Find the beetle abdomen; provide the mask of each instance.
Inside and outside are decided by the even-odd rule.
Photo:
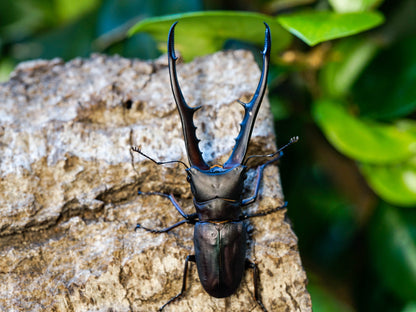
[[[211,222],[198,222],[195,224],[194,237],[194,242],[196,262],[200,281],[207,293],[214,297],[220,298],[227,297],[234,293],[238,287],[244,274],[247,243],[247,226],[245,222],[240,221],[232,222],[217,223]]]

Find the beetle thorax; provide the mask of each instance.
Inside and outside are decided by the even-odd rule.
[[[224,169],[219,166],[211,167],[210,170],[202,170],[192,167],[187,170],[188,178],[194,198],[194,204],[200,221],[228,221],[238,219],[241,213],[241,204],[244,182],[246,175],[246,166],[239,165],[229,169]]]

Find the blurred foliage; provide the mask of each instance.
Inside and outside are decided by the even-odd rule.
[[[130,35],[140,32],[145,32],[151,34],[158,42],[162,50],[166,51],[166,31],[175,21],[180,20],[180,24],[175,30],[175,49],[181,51],[181,55],[185,61],[192,60],[194,57],[215,52],[221,49],[227,41],[231,39],[248,41],[259,45],[263,44],[264,38],[259,35],[260,26],[265,22],[273,29],[272,38],[272,55],[277,56],[277,53],[288,46],[291,40],[290,34],[282,28],[275,18],[262,14],[247,12],[225,11],[206,11],[192,13],[172,15],[147,19],[138,23],[129,31]]]
[[[169,25],[175,20],[180,20],[176,35],[177,49],[186,60],[224,48],[251,48],[257,56],[262,45],[264,28],[262,22],[267,21],[271,27],[273,47],[269,81],[269,94],[280,146],[292,135],[300,135],[301,141],[286,152],[281,165],[282,182],[289,205],[288,213],[298,236],[302,259],[310,280],[309,288],[315,312],[330,311],[416,311],[416,28],[416,2],[412,0],[249,0],[238,1],[166,0],[1,0],[0,5],[0,80],[6,80],[11,70],[18,62],[30,59],[60,57],[66,60],[96,52],[148,59],[158,57],[164,50]]]

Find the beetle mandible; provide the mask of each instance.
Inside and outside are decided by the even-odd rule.
[[[276,212],[286,207],[286,203],[279,207],[252,214],[242,214],[242,207],[252,204],[257,199],[264,169],[268,165],[278,160],[281,156],[284,148],[297,141],[299,137],[293,137],[288,143],[273,154],[265,155],[253,155],[246,158],[247,149],[257,114],[259,110],[266,88],[271,46],[270,27],[266,24],[264,48],[262,52],[263,58],[263,67],[259,83],[252,99],[249,103],[238,102],[244,106],[244,115],[240,131],[236,139],[236,143],[228,160],[222,165],[209,166],[203,158],[198,145],[199,141],[196,135],[196,128],[193,122],[193,115],[201,107],[191,107],[187,105],[180,88],[176,72],[176,57],[174,49],[174,31],[177,21],[170,28],[167,42],[170,80],[172,91],[181,119],[184,139],[190,166],[181,161],[158,162],[145,154],[137,146],[131,149],[159,165],[176,162],[183,164],[186,168],[187,180],[190,184],[194,205],[197,212],[186,215],[173,195],[156,192],[145,193],[138,190],[138,195],[157,195],[167,197],[184,219],[169,227],[160,230],[150,229],[137,224],[136,229],[140,228],[153,233],[165,233],[185,223],[194,224],[194,255],[188,255],[185,261],[182,286],[181,291],[162,306],[159,311],[163,310],[166,306],[182,296],[186,287],[186,279],[189,261],[196,262],[200,282],[207,293],[214,297],[221,298],[227,297],[236,292],[246,268],[253,268],[254,288],[254,297],[263,311],[267,311],[260,298],[257,285],[259,271],[257,265],[246,258],[246,243],[248,236],[246,219],[265,215]],[[257,175],[254,193],[251,197],[243,198],[243,188],[248,168],[246,164],[248,159],[254,157],[266,157],[271,158],[257,169]]]

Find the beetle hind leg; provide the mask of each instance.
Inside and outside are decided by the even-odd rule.
[[[249,268],[253,269],[253,274],[254,292],[254,296],[257,303],[263,311],[263,312],[267,312],[267,310],[264,306],[261,300],[259,293],[258,286],[259,276],[259,272],[258,267],[256,263],[249,261],[251,260],[246,259],[246,268]]]
[[[159,309],[159,312],[161,311],[169,304],[180,298],[183,294],[186,288],[186,282],[188,270],[188,263],[189,261],[196,262],[195,255],[188,255],[185,261],[185,263],[183,275],[182,287],[181,291],[177,295],[173,297],[167,302]]]

